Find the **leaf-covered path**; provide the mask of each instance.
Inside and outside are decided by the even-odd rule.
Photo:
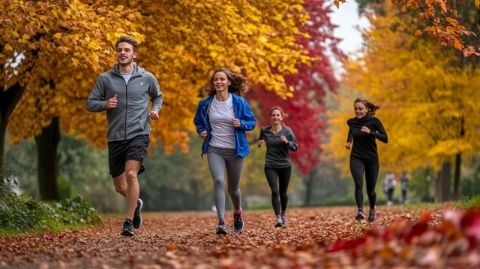
[[[272,211],[245,211],[244,216],[246,224],[244,233],[239,234],[231,232],[226,236],[218,236],[214,234],[216,219],[214,212],[158,213],[143,213],[144,224],[131,239],[119,235],[121,217],[104,217],[104,226],[75,231],[24,237],[10,237],[0,238],[0,268],[189,268],[384,268],[392,263],[404,268],[414,268],[419,265],[431,267],[439,265],[437,261],[425,261],[425,254],[417,253],[411,248],[398,246],[400,254],[395,253],[395,246],[385,248],[393,253],[382,253],[384,247],[378,251],[362,252],[365,257],[355,258],[358,253],[350,250],[331,252],[327,252],[327,247],[331,247],[336,239],[353,239],[362,235],[366,229],[383,227],[396,220],[415,221],[421,214],[398,207],[380,207],[376,224],[359,223],[353,220],[354,211],[353,207],[330,207],[324,208],[291,209],[288,213],[289,221],[289,228],[273,228]],[[478,248],[471,251],[464,251],[449,261],[440,259],[444,266],[467,257],[473,261],[467,264],[461,263],[464,269],[475,263],[475,258],[480,259]],[[360,247],[373,249],[379,243],[368,244],[368,240]],[[434,211],[432,225],[440,219],[439,212]],[[232,217],[228,216],[227,221],[231,228]],[[442,255],[442,250],[438,248],[437,254]]]

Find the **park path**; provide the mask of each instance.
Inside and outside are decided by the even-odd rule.
[[[0,238],[0,268],[192,268],[343,268],[363,268],[353,265],[349,255],[341,255],[326,252],[326,247],[330,245],[337,239],[352,239],[360,236],[367,229],[386,226],[394,220],[415,221],[420,214],[414,210],[397,207],[378,207],[378,221],[373,225],[355,222],[353,218],[355,212],[353,207],[324,207],[320,208],[302,208],[288,210],[289,228],[273,228],[272,210],[258,211],[245,211],[244,216],[246,224],[244,233],[238,234],[232,232],[225,236],[214,235],[216,216],[214,212],[143,213],[144,225],[136,231],[136,235],[130,238],[119,235],[122,218],[118,216],[103,216],[104,225],[98,227],[44,235]],[[231,228],[232,219],[231,212],[228,212],[227,222]],[[434,212],[434,220],[439,215]]]

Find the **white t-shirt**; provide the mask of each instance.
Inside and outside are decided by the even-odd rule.
[[[232,121],[235,117],[234,115],[232,97],[230,93],[227,100],[222,102],[217,100],[215,95],[209,109],[208,114],[210,123],[212,128],[212,137],[210,141],[209,145],[216,147],[221,148],[235,149],[234,130],[233,126]]]
[[[133,73],[121,73],[121,74],[123,77],[126,83],[128,83],[129,79],[132,77]]]

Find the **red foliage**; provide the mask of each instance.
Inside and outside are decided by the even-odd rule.
[[[310,38],[300,38],[296,42],[307,49],[311,57],[316,59],[313,65],[302,65],[298,67],[298,74],[285,76],[286,83],[294,89],[294,97],[288,100],[283,100],[269,91],[261,90],[253,92],[248,98],[258,101],[261,111],[259,122],[264,126],[269,124],[269,109],[274,106],[280,105],[290,117],[284,122],[294,130],[299,146],[299,152],[292,154],[292,159],[298,166],[301,172],[307,174],[320,160],[322,134],[326,128],[325,115],[325,96],[327,91],[336,92],[338,82],[334,75],[334,71],[329,57],[340,59],[346,57],[338,47],[339,39],[333,36],[333,31],[336,26],[331,23],[329,15],[332,11],[331,6],[324,0],[306,0],[304,4],[305,8],[309,13],[311,18],[301,31],[308,34]]]
[[[365,247],[369,242],[381,250],[384,246],[388,246],[388,241],[395,240],[398,242],[404,242],[405,246],[411,245],[416,246],[432,247],[440,242],[447,242],[454,246],[464,238],[468,243],[468,249],[472,250],[478,247],[480,243],[480,209],[473,209],[466,211],[445,211],[441,222],[438,226],[433,226],[428,223],[433,219],[431,213],[422,213],[420,220],[414,223],[408,223],[404,221],[400,221],[390,224],[387,228],[367,231],[364,236],[351,240],[338,240],[326,248],[328,252],[333,252],[351,250],[353,257],[357,257],[359,248]],[[449,254],[461,255],[461,253],[456,253],[453,252]],[[451,246],[448,250],[454,249]],[[464,251],[466,249],[459,249]]]

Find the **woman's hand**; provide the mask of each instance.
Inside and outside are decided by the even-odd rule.
[[[282,135],[280,138],[282,142],[287,144],[289,142],[287,138],[286,137]]]
[[[238,119],[234,119],[236,118],[232,119],[232,124],[235,128],[240,127],[240,120]]]
[[[362,126],[361,131],[362,132],[366,132],[364,133],[370,134],[371,132],[371,131],[368,127],[364,126]]]
[[[258,147],[261,147],[263,145],[264,141],[265,140],[259,140],[259,142],[257,144]]]
[[[350,148],[351,150],[351,144],[353,143],[350,142],[346,142],[345,147],[345,148],[349,150]]]
[[[205,130],[203,131],[198,135],[203,139],[205,139],[207,135],[207,131]]]

